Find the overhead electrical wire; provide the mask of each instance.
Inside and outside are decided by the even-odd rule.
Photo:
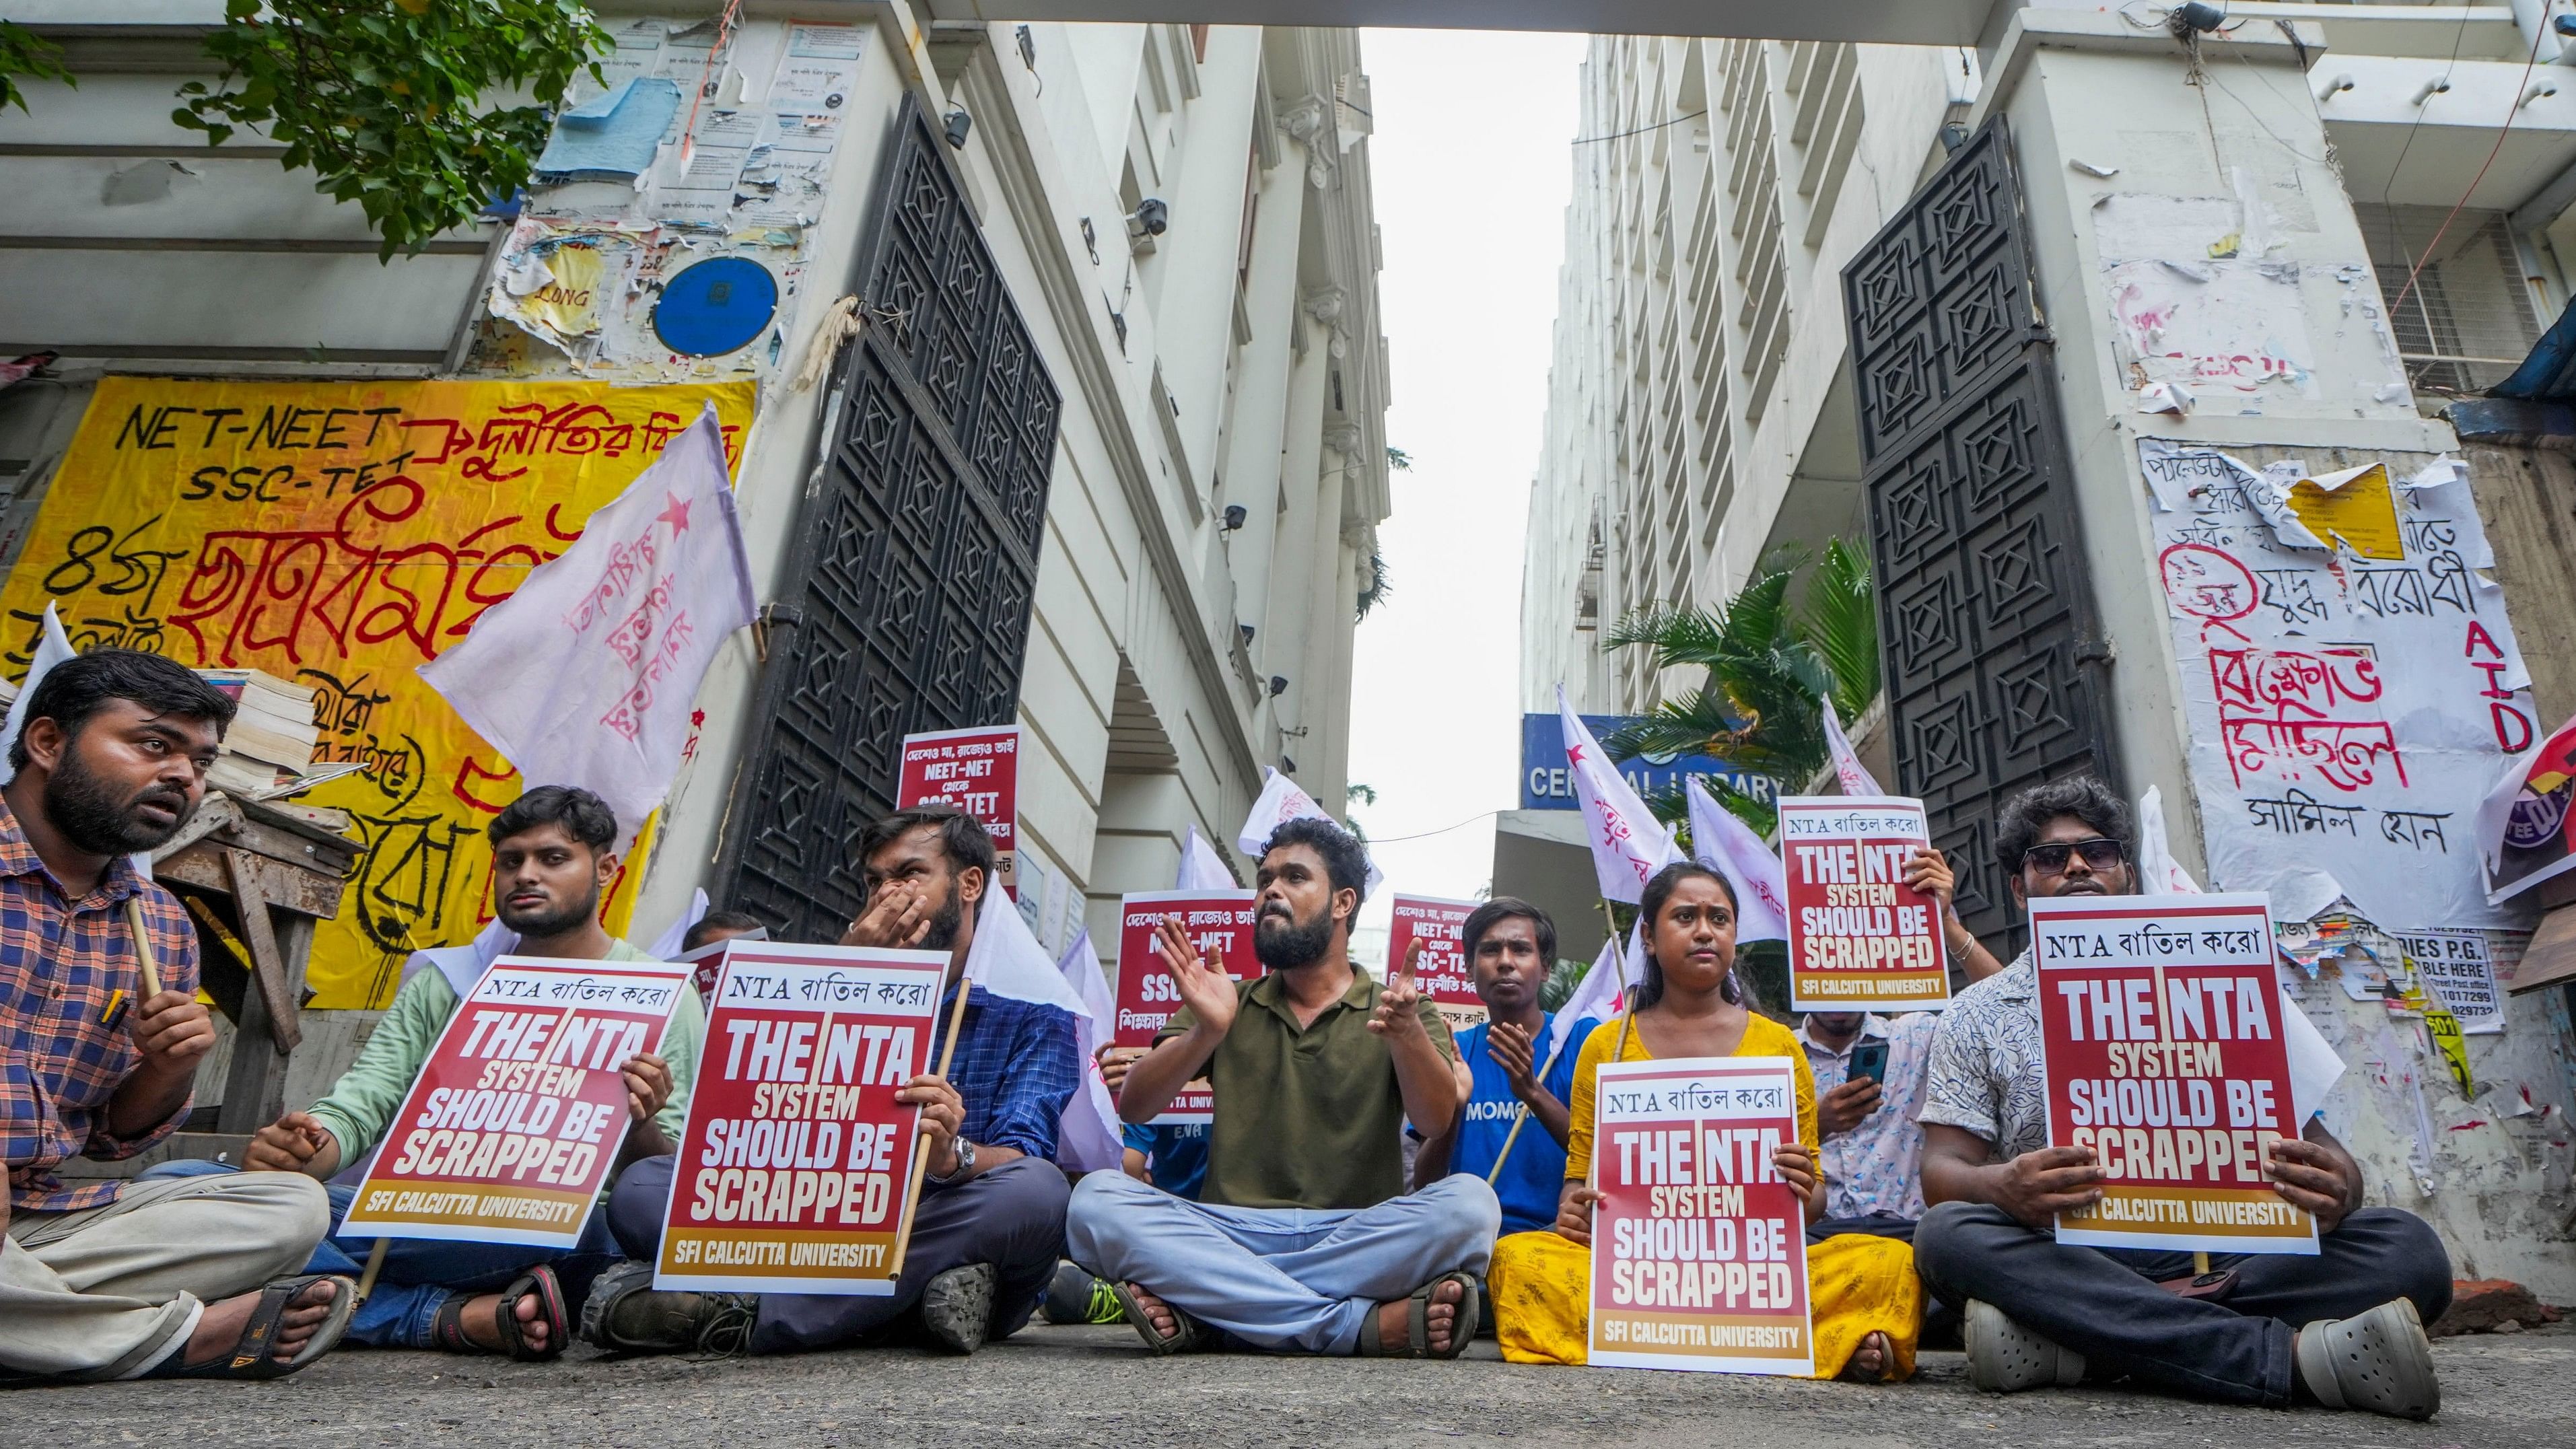
[[[1611,141],[1641,134],[1707,116],[1706,108],[1665,121],[1627,131],[1599,136],[1576,138],[1569,144],[1580,145]]]

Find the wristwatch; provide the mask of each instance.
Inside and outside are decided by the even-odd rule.
[[[975,1162],[975,1144],[961,1137],[956,1142],[957,1166],[947,1175],[930,1175],[927,1180],[944,1186],[963,1179],[972,1174]]]

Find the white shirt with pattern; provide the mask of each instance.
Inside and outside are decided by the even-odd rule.
[[[1940,1014],[1919,1011],[1893,1017],[1866,1015],[1860,1034],[1838,1052],[1813,1040],[1803,1022],[1796,1033],[1811,1065],[1819,1097],[1848,1081],[1851,1053],[1862,1041],[1883,1040],[1889,1045],[1880,1106],[1851,1131],[1825,1139],[1822,1145],[1823,1168],[1828,1182],[1828,1217],[1855,1218],[1883,1214],[1916,1221],[1927,1210],[1918,1175],[1924,1134],[1913,1119],[1924,1098],[1930,1047]]]

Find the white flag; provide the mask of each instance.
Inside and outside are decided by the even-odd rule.
[[[690,904],[648,950],[655,959],[667,962],[679,960],[684,952],[687,933],[708,913],[710,902],[704,888],[695,888]]]
[[[627,840],[664,798],[680,763],[697,688],[724,641],[754,618],[750,571],[739,531],[716,414],[710,406],[617,499],[591,516],[578,540],[556,559],[536,567],[513,596],[483,613],[466,639],[417,671],[477,733],[510,760],[528,786],[560,784],[593,790],[614,810]]]
[[[14,779],[15,767],[8,763],[8,757],[22,730],[29,704],[38,683],[54,666],[76,655],[64,632],[54,602],[48,601],[42,621],[41,633],[28,670],[0,728],[0,785]]]
[[[1058,968],[1086,1007],[1087,1013],[1082,1022],[1083,1035],[1081,1043],[1085,1057],[1091,1057],[1114,1037],[1114,1004],[1105,975],[1086,928],[1077,931],[1075,938],[1058,962]]]
[[[1238,835],[1238,848],[1256,859],[1264,854],[1272,834],[1285,822],[1299,818],[1316,818],[1346,830],[1342,824],[1293,781],[1273,768],[1265,767],[1265,785]],[[1367,871],[1365,893],[1373,896],[1382,884],[1384,876],[1371,860]],[[1238,888],[1229,874],[1221,889]]]
[[[2142,894],[2204,894],[2202,887],[2171,855],[2159,786],[2150,785],[2138,803],[2139,848],[2138,853],[2139,889]]]
[[[1215,847],[1191,824],[1183,848],[1174,888],[1181,890],[1233,890],[1241,888]]]
[[[1848,796],[1881,796],[1886,794],[1860,761],[1845,734],[1830,697],[1820,700],[1823,729],[1842,792]]]
[[[1677,858],[1670,831],[1654,818],[1565,700],[1561,683],[1557,692],[1567,756],[1595,865],[1600,893],[1607,899],[1633,904],[1640,900],[1644,884],[1667,862]]]
[[[1078,1050],[1088,1041],[1095,1012],[1056,963],[1049,959],[1005,893],[991,888],[978,906],[975,929],[963,970],[964,979],[999,996],[1058,1007],[1074,1017],[1075,1044]],[[1080,1172],[1120,1165],[1124,1134],[1115,1107],[1097,1070],[1086,1065],[1081,1086],[1067,1103],[1060,1119],[1057,1148],[1058,1165]]]
[[[1787,895],[1782,858],[1732,812],[1715,800],[1695,775],[1686,780],[1694,855],[1699,863],[1719,872],[1734,884],[1738,900],[1736,939],[1739,944],[1757,940],[1787,940]]]
[[[1551,1026],[1547,1059],[1550,1064],[1568,1047],[1580,1051],[1580,1044],[1566,1041],[1574,1025],[1585,1018],[1608,1022],[1624,1008],[1626,986],[1634,984],[1635,973],[1628,969],[1628,958],[1623,956],[1620,941],[1614,936],[1606,939],[1594,963],[1562,1006],[1557,1009]],[[1632,926],[1629,954],[1633,955],[1636,934]]]

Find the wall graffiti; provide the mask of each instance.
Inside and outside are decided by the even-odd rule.
[[[74,646],[149,648],[197,666],[248,665],[315,689],[316,761],[364,766],[300,798],[353,813],[365,845],[340,916],[318,932],[307,982],[320,1009],[383,1006],[411,949],[465,940],[488,918],[485,821],[522,788],[513,772],[413,672],[464,637],[477,617],[578,536],[589,514],[615,497],[706,404],[717,407],[729,460],[738,465],[755,395],[751,383],[620,388],[595,383],[479,382],[263,383],[110,378],[101,382],[0,597],[0,669],[23,674],[48,600],[55,602]],[[608,916],[621,929],[634,891],[622,874]]]

